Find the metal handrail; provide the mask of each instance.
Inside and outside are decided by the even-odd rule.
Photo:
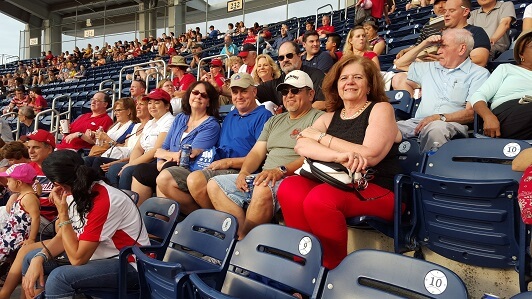
[[[49,108],[38,113],[35,118],[36,120],[34,127],[34,131],[39,129],[38,128],[39,122],[39,117],[46,114],[50,113],[51,117],[50,127],[49,132],[53,134],[55,138],[56,141],[58,136],[59,130],[59,119],[60,121],[59,115],[59,111],[53,108]],[[19,132],[17,132],[17,140],[19,137]],[[61,96],[65,96],[67,95],[63,95]],[[20,122],[18,122],[19,126]]]
[[[106,80],[101,81],[99,87],[99,91],[102,91],[104,89],[103,86],[105,83],[110,82],[111,82],[113,86],[113,90],[115,89],[116,85],[114,80],[110,79],[106,79]]]
[[[256,44],[257,54],[259,51],[260,35],[264,30],[262,29],[263,30],[259,30],[258,34],[257,32]]]
[[[153,62],[147,61],[149,62],[138,63],[140,64],[134,64],[122,67],[119,73],[119,78],[118,95],[120,99],[122,96],[122,87],[123,79],[122,75],[125,70],[133,68],[137,66],[143,66],[148,65]],[[165,61],[163,60],[159,60],[155,62],[158,63],[162,63],[163,65],[163,77],[166,78],[167,74],[167,65]]]
[[[348,7],[347,3],[348,5],[348,0],[345,0],[344,3],[345,6],[344,11],[344,21],[347,20],[347,13]],[[356,1],[355,4],[356,6]]]
[[[116,92],[114,91],[116,86],[113,80],[113,87],[111,88],[100,88],[99,91],[100,92],[108,93],[108,91],[111,95],[111,100],[112,100],[111,104],[106,110],[107,113],[111,112],[110,118],[111,116],[112,120],[114,117],[114,113],[113,109],[116,99]]]
[[[65,116],[65,119],[69,120],[69,123],[72,119],[71,120],[72,113],[71,115],[72,100],[69,94],[64,94],[54,98],[52,102],[52,108],[45,110],[41,111],[38,115],[51,111],[52,117],[52,119],[49,132],[55,135],[56,140],[57,140],[59,132],[60,122],[62,116]],[[59,112],[56,108],[56,102],[61,98],[67,98],[68,100],[68,106],[67,110],[63,112]],[[55,118],[54,116],[55,113]]]
[[[198,68],[200,67],[202,62],[205,60],[211,59],[219,57],[223,57],[227,58],[230,56],[227,54],[218,54],[216,55],[210,56],[199,59],[201,60],[198,63]],[[198,69],[197,76],[197,81],[201,80],[200,79],[200,76],[201,74]],[[226,67],[226,73],[230,72],[229,71],[229,67],[227,65]]]
[[[316,12],[315,23],[316,28],[318,28],[318,17],[319,11],[323,8],[330,7],[330,13],[331,11],[330,19],[330,23],[331,27],[333,25],[332,20],[334,18],[332,18],[334,10],[332,5],[331,4],[327,4],[322,6],[318,8],[317,8]]]

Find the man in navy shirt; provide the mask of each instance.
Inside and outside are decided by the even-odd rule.
[[[311,30],[304,33],[303,40],[303,44],[306,51],[302,58],[303,65],[319,69],[325,73],[327,73],[334,63],[333,58],[326,52],[320,50],[321,43],[319,37],[318,31]]]

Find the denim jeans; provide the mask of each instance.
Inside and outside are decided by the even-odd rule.
[[[112,186],[114,186],[120,189],[131,190],[132,179],[134,168],[135,170],[136,165],[130,166],[125,169],[119,177],[118,174],[126,163],[122,161],[121,163],[117,163],[111,166],[106,174],[106,176]]]
[[[60,298],[67,298],[72,299],[77,290],[100,289],[118,289],[119,260],[116,258],[89,261],[86,265],[77,266],[69,265],[59,265],[54,261],[50,261],[44,264],[44,272],[48,277],[45,283],[45,298],[59,299]],[[128,263],[127,274],[127,285],[129,289],[138,287],[138,276],[135,268]],[[22,270],[23,276],[26,273],[32,259],[36,253],[43,249],[37,249],[30,252],[25,256]]]

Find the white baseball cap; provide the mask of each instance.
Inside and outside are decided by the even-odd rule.
[[[283,83],[281,83],[277,86],[276,90],[279,91],[287,87],[288,86],[299,88],[307,87],[311,89],[313,89],[313,83],[311,79],[308,74],[300,70],[294,70],[289,73],[286,76]]]

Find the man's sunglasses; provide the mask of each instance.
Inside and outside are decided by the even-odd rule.
[[[307,90],[308,88],[309,87],[304,87],[302,88],[288,88],[280,90],[280,91],[283,96],[287,96],[290,91],[293,95],[295,95],[299,94],[302,90]]]
[[[278,57],[278,61],[282,61],[286,58],[285,57],[288,59],[292,59],[294,57],[295,53],[289,53],[285,55],[279,55]]]
[[[199,95],[203,98],[206,99],[208,99],[208,94],[204,92],[201,92],[197,90],[192,90],[191,93],[192,94],[196,96]]]

